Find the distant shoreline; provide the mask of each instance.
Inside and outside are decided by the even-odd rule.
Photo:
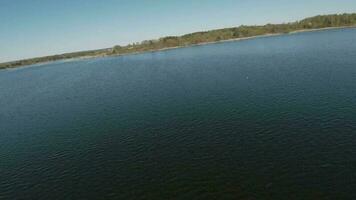
[[[217,41],[209,42],[204,42],[196,44],[188,45],[184,46],[168,47],[160,49],[143,51],[139,52],[135,52],[124,54],[112,55],[92,56],[86,56],[75,58],[68,59],[58,60],[56,61],[70,60],[83,60],[97,58],[113,57],[117,57],[131,55],[137,55],[145,53],[156,52],[171,50],[176,49],[187,48],[197,46],[202,46],[212,44],[241,41],[247,40],[251,40],[253,39],[270,37],[286,35],[291,35],[301,33],[311,32],[324,31],[338,29],[349,29],[356,28],[356,26],[346,26],[344,27],[331,27],[315,29],[306,29],[285,33],[268,34],[255,36],[239,38],[230,39]],[[55,61],[50,61],[46,63],[48,63],[57,62]],[[35,64],[39,64],[41,63],[37,63]]]
[[[238,41],[249,40],[259,38],[272,37],[276,36],[289,35],[301,33],[310,32],[324,31],[328,30],[339,29],[349,29],[356,28],[356,26],[346,26],[344,27],[331,27],[315,29],[305,29],[291,32],[287,33],[283,33],[267,34],[255,36],[239,38],[230,39],[217,41],[209,42],[204,42],[197,44],[190,45],[184,46],[170,47],[154,50],[142,52],[131,53],[122,55],[118,55],[104,56],[105,57],[114,57],[128,55],[145,53],[149,52],[153,52],[169,50],[173,49],[186,48],[190,47],[207,45],[212,44],[222,43]]]
[[[117,54],[108,55],[106,54],[100,54],[91,56],[89,55],[75,57],[71,58],[67,58],[52,60],[40,61],[29,64],[25,64],[21,65],[21,64],[14,66],[7,67],[1,66],[1,64],[5,64],[0,62],[0,70],[5,69],[10,69],[41,64],[51,63],[61,61],[71,61],[91,59],[95,58],[116,57],[122,56],[142,54],[144,53],[164,51],[183,48],[213,44],[229,42],[248,40],[253,39],[260,38],[277,36],[294,34],[308,32],[312,32],[329,30],[338,29],[343,29],[356,28],[356,25],[351,25],[353,26],[347,26],[327,27],[323,28],[305,29],[298,30],[285,33],[269,33],[260,35],[245,37],[221,40],[217,41],[205,42],[201,42],[196,44],[192,44],[179,46],[167,47],[155,49],[144,50],[133,52]]]

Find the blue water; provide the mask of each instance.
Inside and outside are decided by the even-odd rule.
[[[0,199],[356,199],[356,29],[344,29],[313,32],[199,46],[145,54],[64,62],[60,62],[0,71]]]

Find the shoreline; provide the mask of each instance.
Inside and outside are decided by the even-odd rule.
[[[294,31],[287,33],[280,33],[266,34],[254,36],[239,38],[230,39],[217,41],[209,42],[204,42],[196,44],[184,46],[171,47],[154,50],[150,51],[146,51],[134,53],[117,55],[111,55],[114,56],[120,56],[124,55],[137,54],[149,52],[153,52],[169,50],[174,49],[184,48],[197,46],[201,46],[205,45],[221,43],[248,40],[260,38],[270,37],[286,35],[291,35],[300,33],[313,32],[330,30],[339,29],[349,29],[356,28],[356,26],[346,26],[342,27],[331,27],[315,29],[305,29]]]
[[[313,32],[330,30],[343,29],[351,29],[356,28],[356,26],[344,26],[340,27],[331,27],[312,29],[303,29],[290,32],[286,33],[273,33],[246,37],[229,39],[209,42],[204,42],[196,44],[182,46],[168,47],[159,49],[142,51],[135,52],[122,54],[107,55],[85,56],[75,58],[63,59],[62,59],[51,61],[40,62],[28,65],[21,65],[13,67],[6,67],[0,68],[0,70],[8,70],[13,69],[33,66],[52,63],[58,62],[69,61],[77,61],[97,58],[116,57],[132,55],[135,55],[147,53],[151,53],[176,49],[187,48],[191,47],[207,45],[214,44],[230,42],[234,42],[254,39],[272,37],[286,35],[291,35],[301,33]]]

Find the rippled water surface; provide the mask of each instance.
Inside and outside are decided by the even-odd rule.
[[[230,42],[137,55],[54,63],[0,71],[0,199],[215,199],[356,199],[356,29],[344,29],[262,38],[237,42]]]

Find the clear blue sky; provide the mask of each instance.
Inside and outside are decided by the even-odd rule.
[[[32,57],[83,50],[111,47],[116,44],[122,45],[147,39],[152,39],[170,35],[179,35],[190,32],[236,26],[243,24],[249,25],[271,23],[288,22],[319,14],[356,12],[356,0],[229,0],[0,0],[0,62]]]

